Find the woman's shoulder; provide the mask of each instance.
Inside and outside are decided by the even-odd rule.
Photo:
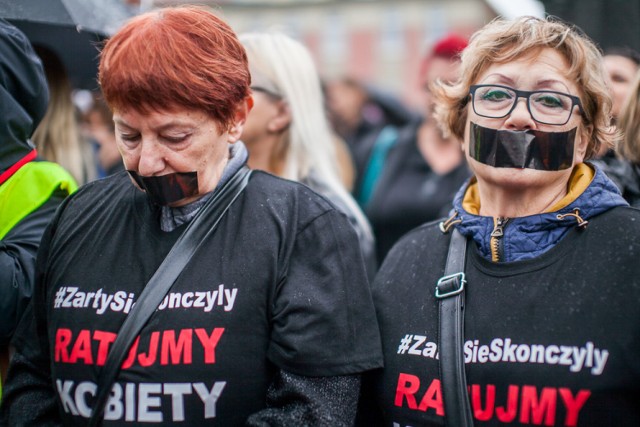
[[[629,206],[617,206],[591,219],[589,223],[597,224],[598,229],[603,233],[616,238],[621,238],[635,240],[640,242],[640,208]]]
[[[380,270],[403,269],[407,265],[413,265],[429,263],[444,256],[447,252],[450,239],[450,232],[443,232],[440,225],[444,218],[426,223],[410,231],[398,240],[386,256]]]
[[[88,233],[95,228],[99,228],[107,222],[111,223],[115,219],[129,218],[134,208],[132,201],[138,196],[137,200],[146,200],[146,196],[139,190],[135,189],[127,173],[118,174],[84,184],[79,189],[64,200],[58,209],[55,217],[52,221],[55,225],[56,234],[67,235]]]
[[[595,217],[595,220],[603,224],[600,226],[632,227],[634,230],[640,227],[640,208],[629,206],[618,206],[610,209]],[[639,234],[637,238],[640,238]]]
[[[302,183],[279,177],[264,171],[254,170],[251,177],[249,187],[252,191],[261,192],[272,195],[295,197],[306,197],[319,200],[324,200],[319,194],[308,186]]]
[[[70,196],[70,206],[78,205],[89,206],[98,202],[105,202],[112,203],[119,199],[117,195],[133,187],[127,171],[123,171],[100,179],[94,180],[80,186],[77,191]]]
[[[276,212],[283,214],[295,215],[301,219],[305,217],[313,218],[331,211],[339,211],[336,207],[324,197],[304,184],[281,178],[263,171],[255,170],[252,174],[247,190],[247,196],[249,203],[267,207]]]
[[[585,229],[576,234],[583,236],[579,243],[581,250],[590,250],[599,252],[602,256],[611,258],[612,262],[626,262],[640,266],[635,260],[640,252],[640,209],[628,206],[617,206],[589,219]]]

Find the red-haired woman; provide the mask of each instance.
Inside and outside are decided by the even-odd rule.
[[[114,112],[117,143],[127,170],[84,187],[60,209],[44,238],[32,311],[21,324],[3,401],[2,422],[11,425],[54,423],[85,425],[93,413],[103,411],[103,424],[116,425],[147,422],[164,424],[203,425],[216,421],[219,425],[352,425],[362,372],[382,365],[379,336],[357,237],[346,217],[307,187],[255,171],[246,182],[246,150],[238,139],[253,102],[249,90],[250,79],[245,52],[230,27],[204,8],[182,7],[150,12],[133,19],[108,41],[101,55],[99,80],[106,100]],[[150,280],[176,242],[189,241],[183,230],[198,232],[203,225],[208,232],[166,294],[158,291],[168,276]],[[131,333],[122,322],[141,313],[145,306],[151,306],[150,316],[128,345],[119,346],[119,338]],[[244,176],[246,184],[220,217],[218,204]],[[115,366],[115,380],[108,383],[108,366]],[[210,217],[220,218],[217,227],[205,225]],[[117,348],[125,348],[122,359],[113,359]]]

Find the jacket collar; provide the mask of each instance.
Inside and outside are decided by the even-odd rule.
[[[533,258],[547,251],[557,244],[566,233],[574,227],[585,227],[589,219],[615,207],[628,205],[613,182],[600,170],[589,164],[583,163],[575,166],[569,182],[569,190],[566,196],[552,207],[549,212],[522,217],[512,218],[504,229],[503,246],[504,261],[514,261]],[[454,199],[454,210],[447,223],[455,225],[462,234],[474,240],[482,256],[491,260],[490,240],[494,227],[494,218],[478,214],[480,203],[475,179],[473,176],[459,191]]]

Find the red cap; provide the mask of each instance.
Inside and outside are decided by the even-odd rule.
[[[449,58],[453,58],[457,56],[467,47],[468,43],[467,39],[461,36],[454,34],[450,34],[439,40],[435,44],[431,52],[431,56],[435,56]]]
[[[420,65],[418,75],[419,81],[421,85],[424,85],[424,79],[430,63],[432,59],[438,57],[452,60],[458,57],[460,53],[464,50],[468,44],[468,40],[460,35],[450,34],[438,40],[422,59]]]

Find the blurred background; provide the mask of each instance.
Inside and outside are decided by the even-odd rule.
[[[420,58],[433,42],[451,31],[467,36],[498,15],[510,18],[522,15],[543,16],[546,12],[578,25],[603,48],[626,45],[640,51],[640,0],[392,0],[240,0],[216,1],[192,0],[187,2],[180,0],[126,0],[127,5],[142,11],[154,8],[185,3],[209,5],[214,8],[240,33],[250,31],[262,31],[274,28],[284,31],[302,42],[310,49],[323,76],[328,80],[347,76],[384,89],[396,95],[410,107],[420,104],[418,73]]]
[[[468,175],[459,147],[440,132],[432,118],[433,99],[428,86],[436,79],[455,80],[457,56],[473,33],[498,16],[509,19],[525,15],[541,17],[552,15],[579,27],[610,55],[604,61],[614,101],[614,117],[620,113],[640,64],[640,0],[0,0],[0,15],[23,30],[43,61],[51,96],[47,114],[32,138],[42,158],[57,162],[70,172],[79,184],[118,172],[123,166],[117,147],[111,112],[101,98],[96,78],[100,45],[128,19],[138,14],[165,7],[187,4],[208,6],[230,24],[237,33],[279,31],[302,43],[309,50],[321,77],[325,95],[322,101],[331,130],[340,177],[345,190],[349,190],[371,223],[378,242],[382,242],[377,249],[379,262],[395,240],[412,227],[446,214],[455,191]],[[598,155],[615,160],[615,153],[606,150]],[[634,53],[612,52],[612,48],[634,49]],[[389,194],[400,196],[390,203]],[[416,212],[409,222],[407,212]]]
[[[604,49],[614,46],[626,46],[640,51],[640,0],[152,0],[0,0],[0,16],[7,18],[22,14],[30,17],[18,25],[34,41],[45,43],[60,38],[52,33],[55,27],[49,26],[44,35],[33,35],[28,31],[35,21],[53,21],[52,14],[69,14],[74,21],[90,21],[93,25],[76,25],[78,30],[93,41],[93,46],[81,39],[59,42],[61,54],[72,58],[62,58],[67,68],[84,68],[70,71],[72,83],[77,88],[96,89],[95,79],[87,81],[94,71],[80,62],[80,57],[88,57],[79,50],[91,48],[90,57],[95,65],[99,41],[115,31],[126,18],[148,10],[187,3],[209,6],[231,24],[237,33],[275,29],[282,31],[305,44],[310,50],[324,79],[331,80],[347,77],[388,92],[411,108],[418,107],[421,101],[418,75],[420,59],[436,40],[451,32],[467,37],[498,15],[511,18],[523,15],[543,16],[551,14],[578,25]]]

